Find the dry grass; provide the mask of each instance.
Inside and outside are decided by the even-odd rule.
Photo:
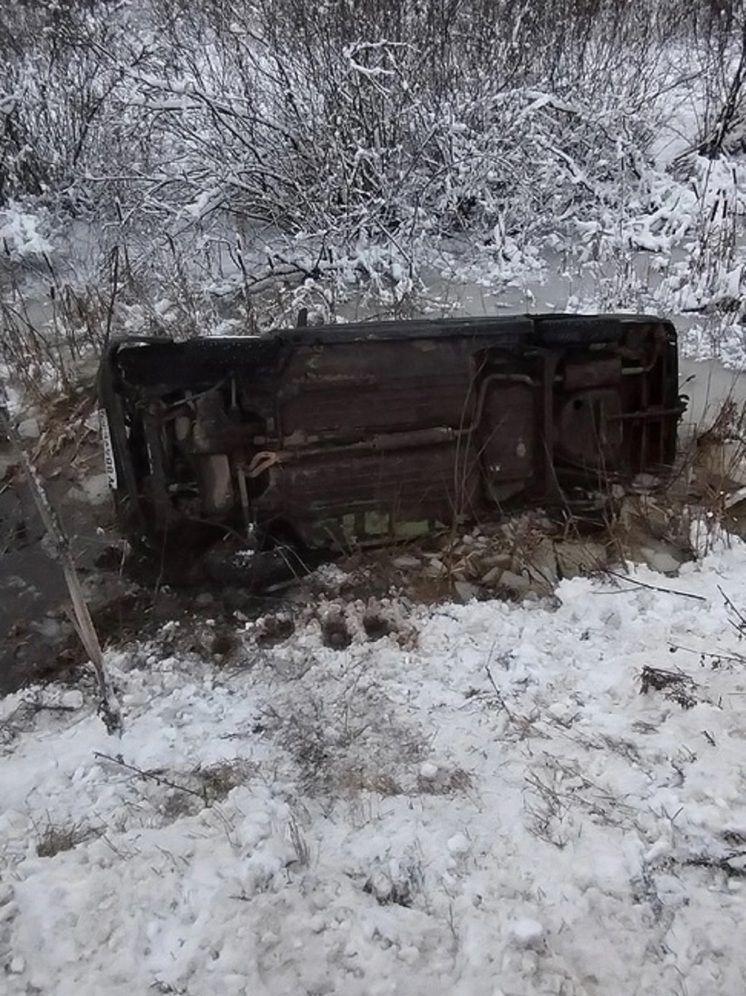
[[[662,692],[665,698],[675,702],[684,709],[691,709],[699,700],[696,696],[697,683],[690,677],[682,672],[677,672],[646,666],[642,670],[640,677],[640,688],[641,694],[647,694],[651,692]]]
[[[266,711],[265,726],[287,752],[297,768],[300,782],[307,793],[313,796],[347,800],[366,792],[389,796],[408,794],[413,780],[410,774],[413,766],[422,760],[427,749],[420,732],[397,719],[389,701],[377,687],[365,683],[364,671],[349,669],[344,676],[326,680],[315,666],[287,688],[287,700]]]
[[[37,856],[46,858],[53,857],[60,853],[72,850],[81,843],[95,835],[95,831],[78,823],[56,824],[50,822],[41,832],[36,843]]]
[[[207,806],[224,800],[233,789],[251,780],[257,774],[258,766],[254,763],[238,759],[223,761],[207,766],[196,769],[194,775],[204,796]]]
[[[160,810],[166,818],[172,820],[191,815],[225,800],[232,790],[251,781],[258,773],[258,764],[240,759],[232,759],[198,767],[188,774],[178,776],[179,781],[160,779],[160,785],[168,790]]]
[[[442,796],[449,796],[466,792],[473,786],[472,776],[462,768],[458,767],[450,770],[440,769],[434,777],[427,778],[420,774],[417,779],[417,791],[423,795]]]

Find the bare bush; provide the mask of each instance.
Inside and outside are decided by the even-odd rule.
[[[66,249],[76,260],[89,240],[94,259],[85,276],[47,255],[7,248],[0,262],[0,279],[20,316],[7,320],[6,364],[37,369],[79,346],[96,352],[114,334],[130,331],[185,336],[207,330],[240,333],[292,320],[301,307],[323,320],[334,319],[337,295],[353,284],[401,315],[415,304],[422,272],[439,248],[450,255],[476,251],[480,270],[519,266],[545,237],[583,262],[620,262],[602,247],[672,245],[701,222],[701,250],[687,254],[697,272],[677,273],[678,287],[722,285],[723,266],[733,272],[733,244],[743,205],[722,185],[691,171],[691,156],[710,139],[724,151],[735,134],[743,72],[739,67],[741,15],[735,5],[698,0],[617,3],[613,0],[466,0],[403,5],[386,0],[334,0],[312,6],[300,0],[138,0],[65,0],[53,6],[31,0],[15,5],[0,30],[0,203],[17,212],[49,210],[48,238],[54,241],[54,218],[84,226]],[[674,204],[662,202],[652,147],[672,91],[692,98],[700,118],[688,140],[689,166]],[[16,304],[30,270],[51,279],[57,342]],[[703,211],[680,211],[676,204],[687,197],[691,173]],[[628,270],[621,270],[611,305],[628,305]],[[628,219],[632,210],[644,220],[637,226]]]
[[[18,33],[38,32],[30,52],[14,50],[16,33],[6,32],[5,137],[0,195],[64,190],[77,201],[137,212],[143,219],[168,217],[184,224],[221,212],[295,234],[315,235],[323,249],[381,240],[407,247],[415,235],[497,227],[498,236],[524,226],[536,212],[551,210],[556,218],[581,199],[603,203],[611,194],[606,182],[629,165],[630,150],[645,142],[637,116],[654,90],[656,63],[675,29],[647,3],[620,5],[604,0],[547,0],[540,4],[493,0],[402,7],[382,1],[308,5],[296,0],[185,4],[179,0],[150,0],[136,13],[116,1],[95,5],[78,0],[50,13],[35,5],[16,15]]]

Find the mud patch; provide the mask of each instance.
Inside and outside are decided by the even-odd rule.
[[[363,616],[362,623],[367,639],[371,642],[375,642],[391,634],[393,630],[392,622],[379,612],[375,611],[367,611]]]
[[[261,617],[256,623],[254,629],[254,636],[258,646],[264,648],[274,647],[288,640],[295,632],[295,622],[289,613],[280,613]]]
[[[326,647],[336,650],[344,650],[352,644],[353,636],[341,611],[336,608],[323,615],[320,621],[322,641]]]

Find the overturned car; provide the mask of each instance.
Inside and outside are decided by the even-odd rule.
[[[243,548],[244,562],[274,548],[328,551],[419,536],[458,521],[493,518],[516,503],[571,504],[641,473],[659,474],[674,462],[678,421],[683,408],[678,389],[676,329],[667,321],[646,316],[531,315],[514,317],[456,318],[293,328],[267,336],[193,339],[134,339],[112,342],[103,358],[99,382],[107,465],[120,516],[130,534],[148,540],[156,549]]]

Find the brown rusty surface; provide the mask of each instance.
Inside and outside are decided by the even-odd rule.
[[[404,522],[431,520],[446,524],[453,521],[454,516],[473,513],[479,480],[477,466],[472,453],[467,449],[459,456],[456,445],[427,447],[404,452],[316,456],[274,468],[270,473],[270,483],[266,492],[257,499],[257,508],[293,524],[303,539],[311,536],[314,522],[376,512],[385,517]]]
[[[299,433],[336,433],[342,437],[436,425],[457,425],[469,416],[474,402],[469,390],[472,377],[471,357],[462,342],[449,342],[433,348],[431,342],[399,342],[359,343],[299,349],[285,372],[277,395],[282,437]]]
[[[418,524],[498,514],[505,502],[560,500],[579,486],[592,489],[673,463],[679,412],[675,332],[669,324],[649,318],[548,317],[400,323],[288,331],[270,339],[205,340],[112,347],[102,367],[102,401],[113,424],[120,498],[157,526],[187,516],[241,529],[250,523],[269,531],[282,527],[315,546],[352,529],[357,539],[380,540]]]

